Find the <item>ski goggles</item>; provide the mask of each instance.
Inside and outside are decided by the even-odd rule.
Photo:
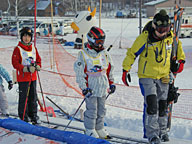
[[[161,34],[167,32],[171,31],[170,30],[170,25],[165,27],[164,26],[160,26],[156,27],[156,29],[155,30]]]
[[[99,45],[103,45],[105,40],[103,39],[95,39],[95,44],[97,45],[101,44]]]
[[[96,39],[91,38],[88,34],[87,36],[88,40],[89,40],[96,46],[102,45],[102,47],[105,41],[105,39],[98,39],[94,38]]]

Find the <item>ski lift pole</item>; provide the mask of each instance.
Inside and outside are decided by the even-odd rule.
[[[43,101],[46,114],[48,125],[49,123],[49,122],[47,110],[44,98],[42,87],[40,80],[40,77],[38,72],[37,70],[38,81],[39,79],[39,84],[42,96]]]
[[[34,12],[34,45],[36,48],[36,19],[37,13],[36,0],[34,0],[35,7]]]
[[[73,119],[81,107],[82,105],[85,101],[86,97],[85,97],[79,106],[71,119],[65,128],[64,131],[68,128]]]
[[[51,1],[51,25],[52,33],[51,31],[52,36],[53,46],[53,56],[52,54],[53,58],[52,57],[53,64],[52,62],[53,66],[53,70],[55,70],[55,52],[54,54],[55,47],[54,43],[55,43],[54,33],[53,24],[53,4],[52,0]]]
[[[99,18],[99,28],[101,28],[101,14],[102,4],[102,0],[100,0],[100,5]]]

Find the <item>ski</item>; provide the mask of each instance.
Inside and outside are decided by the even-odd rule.
[[[64,111],[64,110],[53,101],[48,97],[46,96],[47,99],[58,108],[59,108],[60,111],[56,111],[58,110],[54,111],[57,112],[63,115],[64,117],[65,115],[68,119],[72,120],[74,120],[78,121],[83,122],[83,120],[76,118],[72,116],[68,113]]]
[[[176,5],[176,9],[178,9],[174,12],[174,16],[173,31],[174,36],[173,41],[172,52],[171,57],[172,55],[171,61],[171,65],[174,65],[176,62],[177,51],[178,45],[179,35],[181,24],[182,16],[184,9],[185,8],[181,8]],[[172,112],[173,106],[173,102],[175,101],[171,101],[168,103],[167,110],[168,118],[167,127],[167,131],[170,131],[171,125]],[[172,85],[174,88],[174,81],[173,79]],[[174,75],[174,80],[176,77],[176,75]]]
[[[47,127],[53,129],[57,129],[60,127],[57,125],[52,125],[47,122],[45,122],[39,121],[38,123],[30,122],[26,122],[32,125],[38,126]],[[19,119],[19,116],[15,114],[9,114],[9,118],[8,116],[7,118]]]

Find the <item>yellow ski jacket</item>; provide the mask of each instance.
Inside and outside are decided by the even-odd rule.
[[[169,75],[170,71],[170,63],[171,55],[173,40],[173,35],[172,30],[170,33],[168,37],[160,41],[156,42],[150,43],[148,39],[148,31],[145,31],[137,37],[131,48],[128,48],[125,59],[124,60],[122,65],[124,70],[129,71],[134,62],[137,57],[138,56],[139,56],[138,67],[138,74],[139,78],[148,78],[159,79],[168,75]],[[181,41],[179,41],[178,44],[177,56],[177,60],[185,60],[185,55],[183,50]]]

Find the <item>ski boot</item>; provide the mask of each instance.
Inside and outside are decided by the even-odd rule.
[[[28,117],[24,117],[24,121],[28,123],[29,122],[29,118]],[[22,120],[22,119],[21,118],[21,120]]]
[[[155,136],[150,139],[149,140],[149,144],[161,144],[161,141],[159,137]]]
[[[7,113],[2,113],[1,112],[0,117],[4,118],[8,118],[9,116],[9,114]]]
[[[86,129],[85,134],[89,136],[96,137],[94,138],[99,138],[99,137],[96,131],[94,130],[96,129]]]
[[[107,129],[102,128],[104,129],[96,130],[96,131],[99,136],[99,138],[104,139],[112,139],[112,138],[108,133],[106,130]]]
[[[38,116],[33,116],[31,119],[31,121],[33,125],[37,125],[41,124],[41,121],[40,121]]]
[[[169,137],[168,134],[164,134],[160,135],[160,138],[162,142],[168,142],[169,141]]]

